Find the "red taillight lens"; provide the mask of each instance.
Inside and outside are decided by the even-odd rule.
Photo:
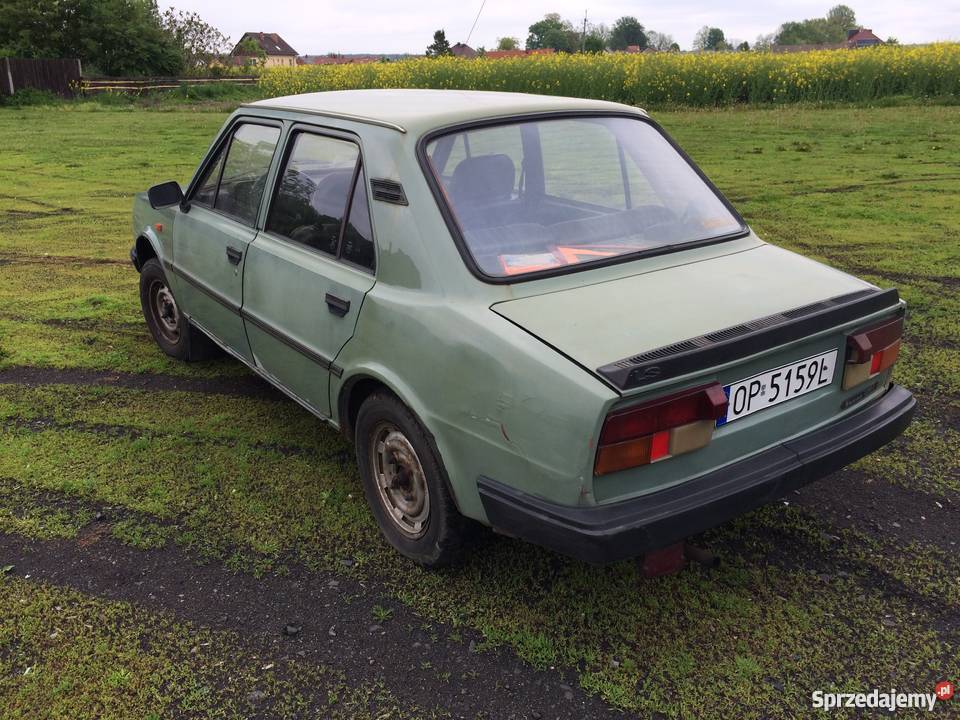
[[[595,465],[595,474],[600,475],[645,464],[700,447],[709,442],[716,419],[725,414],[728,401],[721,384],[715,383],[678,393],[635,407],[610,414],[606,419],[601,433]]]
[[[727,406],[727,398],[718,382],[709,386],[701,387],[664,397],[643,405],[612,413],[606,419],[600,437],[600,445],[610,444],[665,430],[697,420],[711,419],[715,420],[723,415]]]
[[[866,381],[895,364],[899,353],[903,328],[903,317],[900,316],[856,333],[847,338],[848,349],[843,381],[843,389],[849,389]]]

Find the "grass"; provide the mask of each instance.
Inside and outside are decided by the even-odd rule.
[[[808,716],[811,690],[895,687],[926,692],[937,678],[960,675],[956,609],[960,602],[960,560],[935,539],[878,534],[857,519],[780,504],[751,514],[707,535],[725,563],[714,573],[694,567],[676,577],[646,581],[631,562],[595,569],[507,539],[488,539],[464,567],[439,573],[416,571],[385,547],[365,506],[349,445],[292,403],[268,397],[55,384],[34,387],[0,384],[0,529],[33,537],[75,538],[101,508],[109,508],[111,535],[140,550],[176,543],[245,572],[280,572],[294,563],[346,573],[377,584],[426,617],[484,633],[485,645],[509,645],[533,665],[575,668],[583,686],[626,710],[696,718],[706,709],[739,717]],[[896,284],[910,304],[907,344],[895,375],[921,399],[921,417],[902,440],[857,464],[867,494],[871,485],[891,486],[956,513],[960,403],[960,205],[960,107],[684,111],[658,117],[765,238],[887,286]],[[135,273],[128,267],[130,195],[153,180],[186,179],[225,117],[219,112],[174,110],[162,113],[89,105],[0,109],[0,134],[13,140],[0,159],[0,365],[95,369],[196,378],[245,376],[247,371],[228,361],[186,366],[167,361],[150,341],[139,315]],[[200,675],[200,689],[189,689],[189,663],[181,669],[183,630],[167,618],[71,594],[71,606],[139,622],[164,651],[163,669],[129,655],[134,635],[111,646],[72,632],[53,648],[39,635],[16,635],[64,600],[57,589],[9,579],[0,583],[0,604],[16,609],[16,619],[4,620],[0,659],[43,657],[45,674],[13,687],[16,711],[26,716],[47,705],[63,715],[83,715],[95,699],[108,709],[114,688],[133,682],[141,716],[189,698],[200,710],[245,696],[238,686]],[[67,692],[58,694],[51,672],[81,660]],[[245,656],[236,638],[217,637],[225,656]],[[153,677],[172,677],[170,690],[148,692]],[[387,621],[391,611],[378,605],[371,620]]]
[[[0,604],[5,610],[0,621],[0,718],[47,718],[54,720],[94,717],[104,720],[174,717],[219,718],[248,717],[256,711],[260,717],[295,718],[309,716],[337,718],[406,718],[434,716],[430,711],[407,707],[376,684],[351,686],[336,669],[285,656],[259,656],[238,635],[178,622],[166,614],[148,612],[126,603],[105,601],[74,591],[0,575]]]

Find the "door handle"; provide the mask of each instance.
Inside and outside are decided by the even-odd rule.
[[[325,298],[326,303],[330,312],[339,317],[344,317],[350,309],[350,301],[341,298],[331,294],[332,293],[326,293]]]
[[[230,263],[234,265],[238,265],[242,258],[243,252],[233,247],[228,245],[226,248],[226,254],[228,259]]]

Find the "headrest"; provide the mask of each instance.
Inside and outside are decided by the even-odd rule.
[[[510,157],[504,154],[490,154],[471,157],[462,161],[456,166],[451,180],[450,189],[451,196],[455,203],[476,205],[506,200],[510,199],[514,187],[515,175],[515,166]]]

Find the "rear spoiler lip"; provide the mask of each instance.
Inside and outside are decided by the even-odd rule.
[[[792,342],[836,326],[889,309],[903,313],[897,288],[884,290],[874,289],[861,290],[758,319],[652,350],[599,367],[595,372],[620,391],[628,390],[695,372],[750,356],[767,349]]]

